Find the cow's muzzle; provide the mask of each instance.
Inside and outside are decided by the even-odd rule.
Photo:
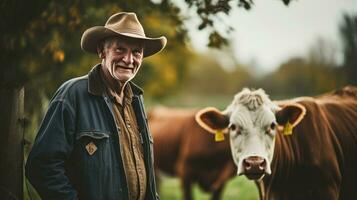
[[[243,174],[245,174],[248,179],[253,180],[258,180],[262,178],[265,174],[267,163],[265,159],[261,157],[257,156],[250,156],[246,158],[245,158],[242,163],[243,170]]]

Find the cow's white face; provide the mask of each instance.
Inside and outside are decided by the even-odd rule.
[[[234,161],[238,168],[238,175],[246,174],[248,178],[259,179],[265,174],[271,174],[270,163],[273,157],[275,137],[276,120],[272,109],[265,105],[261,106],[255,110],[249,110],[245,105],[237,105],[231,108],[229,122],[229,136],[232,154]]]
[[[271,174],[271,164],[273,157],[276,133],[278,133],[278,125],[282,126],[290,122],[292,127],[300,122],[306,111],[304,107],[300,105],[294,104],[285,105],[281,108],[270,100],[262,89],[252,91],[248,89],[244,89],[235,96],[233,101],[222,113],[214,108],[207,108],[200,111],[196,114],[196,120],[203,128],[212,133],[219,131],[228,129],[232,155],[234,161],[238,169],[237,175],[245,175],[250,179],[259,180],[266,174]]]
[[[262,178],[264,174],[270,174],[271,172],[270,164],[272,160],[273,156],[276,131],[277,124],[276,122],[275,113],[279,108],[274,104],[270,100],[263,90],[252,91],[244,90],[235,96],[234,100],[230,106],[228,106],[225,112],[229,118],[229,123],[228,128],[231,148],[233,159],[238,168],[238,175],[244,174],[251,179],[257,179]]]

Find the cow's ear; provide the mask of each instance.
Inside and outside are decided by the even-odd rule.
[[[275,114],[277,122],[280,125],[285,126],[289,123],[292,129],[294,127],[301,122],[301,121],[306,113],[306,109],[303,105],[296,103],[290,103],[288,104],[282,105],[282,109],[276,112]]]
[[[197,112],[195,116],[196,121],[200,126],[206,130],[211,133],[215,133],[219,131],[223,130],[227,128],[229,124],[229,119],[226,115],[222,114],[219,110],[213,107],[207,107]]]

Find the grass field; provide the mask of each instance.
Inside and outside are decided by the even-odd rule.
[[[257,189],[255,185],[252,181],[248,181],[245,177],[241,176],[235,178],[228,182],[223,192],[222,200],[258,200],[259,198]],[[160,196],[162,200],[182,200],[183,194],[180,185],[179,178],[163,177],[160,190]],[[193,195],[195,200],[210,200],[210,194],[204,192],[196,185],[194,185],[193,190]]]

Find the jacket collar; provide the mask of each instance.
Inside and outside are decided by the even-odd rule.
[[[104,83],[102,81],[100,76],[101,64],[99,63],[92,68],[88,74],[88,92],[91,94],[100,96],[104,94],[106,90],[105,89]],[[143,94],[143,90],[138,86],[132,82],[130,80],[129,83],[132,89],[134,95],[141,95]]]

